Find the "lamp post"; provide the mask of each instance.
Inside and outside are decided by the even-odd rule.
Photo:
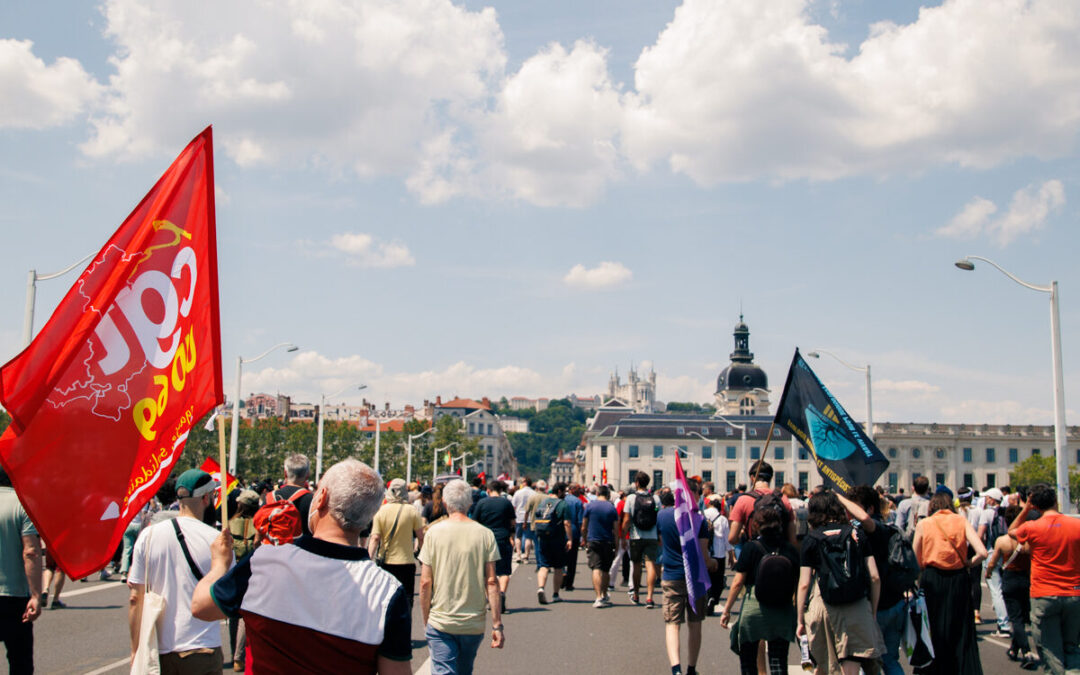
[[[460,444],[461,443],[456,441],[444,446],[433,451],[433,464],[432,485],[434,486],[437,475],[437,471],[438,457],[440,453]]]
[[[740,424],[734,423],[724,416],[718,413],[714,413],[713,417],[721,419],[730,426],[741,430],[740,475],[744,476],[748,475],[748,467],[747,462],[748,458],[747,451],[747,428],[746,424]]]
[[[92,258],[95,253],[91,253],[60,271],[50,274],[40,275],[33,269],[28,271],[23,331],[23,347],[28,346],[32,340],[33,332],[33,325],[36,301],[36,282],[53,279],[64,275]]]
[[[374,468],[377,473],[380,469],[380,443],[382,418],[376,417],[376,432],[375,439]],[[405,417],[400,415],[394,417],[388,418],[384,421],[389,422],[403,418]]]
[[[715,470],[713,477],[714,480],[718,480],[719,476],[719,458],[718,447],[719,439],[708,439],[699,433],[691,430],[687,435],[692,435],[697,437],[706,442],[710,443],[713,447],[713,455]]]
[[[817,349],[807,353],[807,355],[816,359],[820,359],[820,354],[827,354],[851,370],[865,373],[866,397],[866,434],[871,441],[874,441],[872,414],[871,381],[871,367],[868,363],[865,367],[859,367],[848,362],[831,352],[823,349]]]
[[[321,476],[323,454],[324,436],[324,427],[325,411],[327,403],[327,399],[336,397],[355,386],[357,390],[364,390],[368,385],[350,385],[331,395],[321,395],[317,436],[316,471],[316,484]]]
[[[253,363],[265,357],[279,348],[286,348],[286,352],[295,352],[300,348],[288,341],[274,346],[253,359],[244,359],[241,355],[237,357],[235,397],[233,407],[230,440],[229,472],[235,475],[237,471],[237,457],[239,410],[241,392],[242,364],[247,363]]]
[[[1051,338],[1053,397],[1054,403],[1056,469],[1059,509],[1068,512],[1072,510],[1070,495],[1067,458],[1064,393],[1059,311],[1059,302],[1058,281],[1052,281],[1047,286],[1039,286],[1023,281],[989,259],[979,256],[970,255],[955,262],[955,266],[964,271],[973,271],[975,267],[974,260],[982,261],[992,266],[1018,284],[1032,290],[1049,294],[1051,315]]]
[[[691,476],[695,474],[695,469],[694,465],[695,453],[688,450],[684,450],[679,446],[673,445],[669,445],[669,448],[675,450],[677,457],[679,453],[685,454],[687,458],[691,460],[690,474]]]
[[[407,468],[406,483],[411,483],[412,446],[413,440],[418,439],[431,432],[435,429],[434,424],[426,430],[418,434],[408,436],[407,441]]]

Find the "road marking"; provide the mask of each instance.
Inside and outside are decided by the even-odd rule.
[[[122,666],[130,666],[130,657],[126,657],[115,662],[84,674],[85,675],[99,675],[116,669]]]
[[[77,590],[67,591],[66,590],[61,592],[61,598],[64,599],[81,595],[114,588],[127,586],[124,582],[105,582],[86,588],[82,588]]]
[[[431,671],[431,661],[430,656],[420,667],[417,671],[415,671],[414,675],[430,675]]]
[[[1007,649],[1008,649],[1012,646],[1008,643],[1006,643],[990,637],[983,636],[980,638],[984,641],[990,642],[994,644],[998,645]]]

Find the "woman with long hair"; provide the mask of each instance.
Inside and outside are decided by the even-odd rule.
[[[721,626],[727,628],[730,622],[731,610],[741,591],[745,589],[738,620],[732,627],[731,644],[732,650],[739,654],[741,675],[758,675],[758,643],[763,640],[766,644],[768,671],[771,675],[781,675],[788,672],[787,666],[789,645],[794,641],[796,616],[793,595],[799,567],[799,552],[787,540],[781,509],[759,508],[753,512],[753,531],[758,535],[745,546],[734,567],[735,575],[732,587],[720,618]]]
[[[880,593],[880,578],[868,538],[864,532],[853,527],[846,510],[834,492],[826,491],[810,497],[808,508],[808,523],[811,529],[803,542],[801,554],[801,571],[797,600],[797,636],[808,635],[810,652],[817,666],[817,673],[842,673],[846,675],[857,675],[860,669],[881,658],[885,651],[884,642],[876,620],[877,605]]]
[[[426,529],[435,522],[449,515],[443,500],[443,484],[438,484],[434,486],[431,501],[424,506],[422,513],[423,522]]]
[[[935,656],[931,665],[916,672],[927,675],[983,675],[976,639],[969,569],[981,565],[987,554],[985,547],[968,520],[954,510],[951,493],[938,492],[928,503],[928,516],[917,522],[913,542],[913,549],[923,570],[920,580],[920,588],[925,595],[931,638]],[[968,557],[969,547],[974,551],[974,556]]]

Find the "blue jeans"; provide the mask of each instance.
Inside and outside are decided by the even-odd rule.
[[[882,672],[886,675],[904,675],[904,671],[898,659],[899,646],[906,627],[907,615],[907,603],[904,599],[892,607],[878,610],[876,617],[885,645],[885,652],[882,658]]]
[[[427,640],[431,662],[431,675],[471,675],[476,656],[484,635],[478,634],[456,635],[437,630],[429,625],[425,630],[425,636]]]
[[[1002,591],[1002,578],[1000,566],[995,566],[989,579],[987,579],[987,585],[990,591],[994,611],[998,628],[1000,632],[1011,632],[1012,628],[1008,615]],[[986,565],[986,560],[983,563],[983,572],[985,577]]]

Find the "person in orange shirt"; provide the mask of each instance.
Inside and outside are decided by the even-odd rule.
[[[1080,520],[1059,514],[1055,488],[1044,483],[1032,487],[1020,513],[1009,527],[1008,534],[1029,548],[1031,557],[1031,592],[1032,634],[1040,656],[1049,673],[1080,673]],[[1034,509],[1042,514],[1037,520],[1027,520]]]
[[[980,565],[987,555],[986,549],[971,524],[954,510],[952,492],[941,485],[927,507],[930,516],[920,519],[915,529],[913,548],[923,570],[919,586],[925,594],[931,636],[935,657],[932,665],[918,672],[925,674],[958,675],[983,675],[977,644],[970,586],[969,569]]]

